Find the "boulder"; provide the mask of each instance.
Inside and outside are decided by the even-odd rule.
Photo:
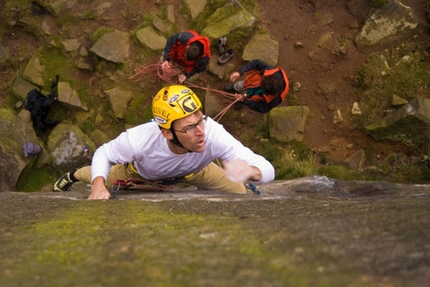
[[[203,11],[207,4],[207,0],[187,0],[185,1],[189,9],[193,20]]]
[[[373,138],[377,140],[388,140],[396,142],[400,142],[409,146],[416,146],[430,142],[430,99],[419,98],[412,100],[407,104],[390,114],[386,116],[379,121],[367,126],[366,129]]]
[[[129,91],[125,91],[119,88],[114,88],[109,90],[105,91],[109,98],[113,112],[114,112],[115,117],[119,118],[123,118],[124,116],[127,112],[128,104],[134,95]]]
[[[37,86],[32,84],[20,77],[17,77],[13,85],[12,90],[14,94],[23,100],[27,97],[27,95],[30,91],[34,89],[38,89],[38,87]]]
[[[10,109],[0,108],[0,158],[1,162],[0,167],[0,190],[5,191],[12,191],[16,190],[16,186],[22,172],[31,161],[38,160],[39,155],[29,158],[25,158],[23,152],[22,147],[27,140],[38,144],[43,148],[43,143],[38,139],[33,127],[29,111],[23,110],[17,115]],[[44,150],[42,154],[46,154]]]
[[[52,131],[48,139],[48,149],[52,157],[52,165],[64,171],[69,171],[82,166],[89,165],[91,162],[92,156],[97,147],[92,140],[78,127],[74,125],[64,124],[58,124]],[[87,151],[84,150],[88,147]]]
[[[213,118],[214,117],[219,114],[219,112],[223,110],[223,108],[220,94],[209,91],[207,91],[205,95],[204,108],[205,114]]]
[[[35,57],[32,57],[28,62],[24,70],[23,74],[23,78],[29,82],[42,88],[44,84],[43,81],[42,75],[45,69],[45,66],[40,64],[39,58]]]
[[[303,133],[307,117],[310,111],[309,107],[305,106],[284,106],[282,107],[277,107],[271,110],[268,115],[269,129],[270,137],[274,138],[280,142],[301,141],[303,140]]]
[[[142,29],[141,29],[136,32],[136,36],[139,41],[143,44],[149,47],[150,49],[155,50],[163,50],[166,44],[166,38],[163,36],[158,35],[158,33],[151,27],[146,27]]]
[[[394,1],[387,4],[373,13],[365,23],[360,32],[355,38],[355,42],[358,47],[362,47],[379,44],[386,43],[387,45],[391,45],[390,40],[393,36],[398,36],[402,34],[406,36],[417,27],[417,21],[414,16],[411,8],[397,1]]]
[[[268,34],[254,34],[251,39],[245,47],[244,51],[241,58],[245,61],[251,61],[255,59],[259,59],[269,64],[269,65],[276,66],[278,62],[279,50],[279,43]]]
[[[86,106],[81,103],[78,92],[72,89],[72,88],[68,82],[59,82],[58,85],[58,101],[62,103],[66,104],[72,107],[82,110],[87,111],[88,109]]]
[[[91,47],[90,51],[91,51],[100,57],[112,62],[119,63],[124,63],[129,56],[130,43],[129,42],[129,34],[118,30],[114,30],[116,31],[106,33]]]
[[[240,5],[236,1],[232,1],[219,8],[209,17],[205,23],[205,26],[201,33],[203,35],[213,39],[217,39],[222,36],[231,35],[233,31],[238,32],[248,31],[253,26],[257,19]]]

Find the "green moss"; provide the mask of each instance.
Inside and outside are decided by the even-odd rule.
[[[88,134],[96,128],[96,127],[93,121],[89,120],[84,121],[82,124],[79,125],[80,129],[85,133]]]
[[[20,18],[25,17],[27,18],[30,16],[31,12],[31,4],[29,1],[23,0],[18,0],[14,1],[7,1],[5,2],[3,10],[1,12],[1,18],[3,23],[7,23],[10,24],[15,23],[17,19],[22,19]]]
[[[37,166],[37,157],[33,157],[27,165],[25,169],[21,172],[20,177],[17,182],[16,190],[22,192],[33,192],[42,190],[46,185],[47,181],[52,183],[57,180],[58,172],[54,168],[47,165],[40,167]]]
[[[49,91],[51,84],[51,80],[55,80],[57,74],[59,77],[59,81],[67,81],[73,79],[74,73],[76,66],[72,59],[66,55],[62,49],[53,47],[47,47],[36,52],[38,56],[41,64],[45,66],[44,77],[44,90]]]
[[[120,286],[138,286],[143,282],[149,286],[209,286],[215,284],[219,286],[255,286],[254,282],[276,282],[282,286],[317,286],[343,286],[359,275],[348,267],[341,267],[342,272],[314,272],[319,268],[333,264],[337,260],[308,239],[291,236],[284,231],[271,232],[269,238],[265,227],[260,230],[253,227],[253,221],[244,221],[236,216],[175,211],[180,205],[146,203],[138,201],[113,201],[101,202],[75,201],[66,209],[59,209],[46,216],[40,216],[30,224],[23,224],[13,232],[13,239],[2,245],[14,251],[14,257],[3,261],[3,267],[8,271],[6,281],[11,282],[24,278],[32,278],[36,275],[48,285],[89,286],[91,282],[99,282],[107,286],[109,282],[121,282]],[[294,246],[299,246],[306,251],[306,260],[302,260],[294,251]]]
[[[92,10],[88,10],[90,11],[86,11],[83,16],[85,20],[86,19],[92,20],[96,18],[96,12]]]
[[[152,25],[152,22],[154,18],[154,16],[150,14],[142,14],[141,17],[142,18],[140,23],[133,29],[131,34],[134,34],[139,30]]]
[[[130,124],[135,125],[141,124],[148,121],[152,118],[151,103],[151,98],[136,95],[133,99],[129,105],[128,111],[126,115],[125,114],[125,119],[126,123]]]
[[[425,47],[417,44],[407,43],[395,49],[386,50],[382,53],[372,55],[368,58],[366,63],[360,73],[358,80],[360,90],[358,96],[358,100],[363,113],[361,117],[356,117],[355,122],[357,125],[366,126],[380,119],[385,115],[385,111],[393,108],[391,105],[393,96],[397,95],[409,101],[416,98],[428,97],[430,90],[430,63],[426,58]]]
[[[382,7],[391,2],[391,0],[371,0],[371,7],[375,9],[381,8]]]

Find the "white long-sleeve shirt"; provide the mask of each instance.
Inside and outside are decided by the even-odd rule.
[[[168,147],[167,140],[162,134],[158,126],[155,122],[146,123],[127,130],[119,135],[117,138],[103,145],[97,149],[93,157],[92,164],[92,180],[100,175],[106,179],[110,169],[113,164],[121,164],[132,162],[141,176],[146,179],[151,180],[157,180],[184,176],[201,170],[210,163],[216,159],[227,161],[238,158],[243,160],[250,165],[258,168],[261,172],[261,179],[257,183],[265,183],[273,180],[275,175],[274,168],[270,162],[260,155],[256,154],[237,140],[223,128],[223,126],[208,117],[205,123],[205,138],[206,146],[204,151],[200,153],[194,152],[190,152],[183,154],[175,154]]]

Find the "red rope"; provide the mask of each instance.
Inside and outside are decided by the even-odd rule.
[[[174,83],[173,82],[172,78],[180,74],[182,72],[174,65],[170,65],[172,66],[167,69],[163,70],[161,66],[161,63],[157,63],[155,64],[151,64],[146,66],[144,65],[139,66],[136,70],[135,74],[128,78],[133,80],[136,82],[141,80],[146,76],[149,74],[154,74],[154,73],[161,79],[167,82],[172,83]]]
[[[186,85],[191,88],[196,88],[217,93],[221,95],[221,101],[224,106],[225,106],[217,115],[213,117],[213,119],[219,122],[224,115],[238,100],[235,95],[236,94],[226,92],[221,90],[208,88],[196,85],[192,83],[186,82]]]
[[[155,64],[151,64],[146,66],[142,65],[137,68],[135,74],[128,78],[136,82],[142,80],[146,76],[151,74],[155,74],[161,79],[169,83],[174,83],[173,78],[181,74],[181,70],[176,67],[176,65],[172,64],[168,68],[163,70],[160,62]],[[224,115],[238,100],[234,94],[226,92],[221,90],[203,87],[186,81],[186,85],[191,88],[196,88],[216,93],[220,95],[220,100],[224,107],[213,119],[219,122]]]
[[[129,179],[119,180],[115,180],[111,188],[111,199],[115,199],[118,194],[120,189],[137,189],[151,191],[173,191],[178,190],[173,186],[169,186],[154,182],[149,180],[132,178],[127,178]]]
[[[114,187],[118,189],[129,189],[134,188],[155,191],[168,191],[176,190],[176,188],[172,185],[167,185],[159,183],[154,181],[142,179],[132,178],[127,178],[129,179],[121,180],[115,180],[113,184]]]

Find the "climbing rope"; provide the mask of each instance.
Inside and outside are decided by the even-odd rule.
[[[115,180],[111,188],[111,192],[112,198],[115,198],[118,194],[120,189],[135,189],[151,191],[173,191],[178,190],[172,185],[167,185],[159,183],[155,181],[148,180],[135,178],[127,178],[129,179],[121,180]]]
[[[173,77],[178,76],[181,72],[182,71],[175,66],[177,65],[171,64],[169,68],[165,69],[162,69],[161,63],[157,63],[155,64],[151,64],[146,66],[144,65],[139,66],[136,70],[135,74],[128,78],[133,80],[136,82],[141,80],[148,75],[154,74],[154,73],[161,79],[167,82],[172,83],[173,83]]]
[[[165,69],[162,68],[161,63],[155,63],[157,64],[142,65],[137,68],[135,74],[128,78],[136,82],[141,80],[145,77],[149,75],[157,75],[161,79],[169,83],[174,83],[173,78],[181,74],[181,70],[177,68],[175,64],[170,63],[169,67]],[[195,88],[213,92],[219,94],[221,103],[224,107],[217,115],[212,118],[216,121],[219,122],[224,115],[235,103],[239,101],[235,94],[226,92],[221,90],[209,88],[201,86],[185,81],[185,85],[191,88]]]
[[[204,90],[216,93],[220,95],[221,96],[220,100],[224,107],[218,114],[213,117],[215,121],[219,122],[224,115],[238,100],[235,95],[236,94],[226,92],[221,90],[204,87],[187,82],[186,81],[186,85],[191,88],[195,88]]]

